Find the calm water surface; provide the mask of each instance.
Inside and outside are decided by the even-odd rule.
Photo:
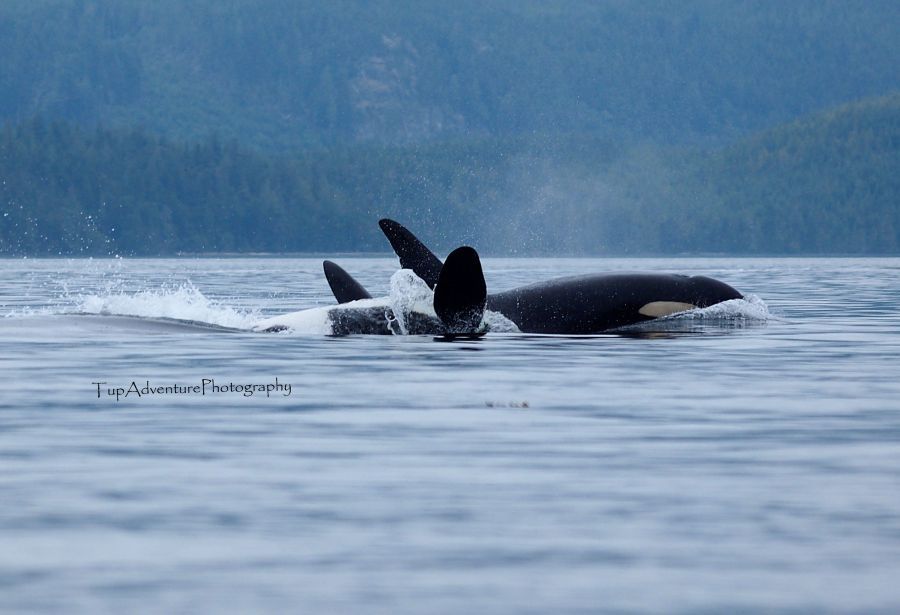
[[[760,300],[726,313],[676,319],[641,330],[586,338],[491,334],[480,340],[445,344],[430,337],[327,337],[305,334],[256,334],[245,330],[262,317],[332,302],[317,259],[241,259],[161,260],[0,260],[0,610],[19,612],[197,613],[300,612],[461,613],[643,611],[707,611],[898,612],[900,601],[900,259],[486,259],[488,288],[498,290],[556,275],[618,270],[652,270],[714,275]],[[110,396],[108,390],[136,386],[266,385],[277,379],[291,394],[222,392]],[[336,258],[375,294],[387,294],[395,259]]]

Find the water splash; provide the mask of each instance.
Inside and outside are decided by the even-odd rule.
[[[61,292],[56,292],[50,305],[18,307],[6,313],[4,317],[35,317],[79,313],[147,318],[162,318],[201,323],[237,329],[254,330],[263,319],[259,308],[238,309],[207,298],[191,281],[167,282],[149,289],[135,290],[126,288],[127,281],[105,270],[100,280],[42,278],[30,281],[30,286],[40,282],[41,286],[56,285]],[[393,274],[390,281],[390,294],[386,297],[367,300],[353,307],[382,309],[394,334],[403,335],[422,332],[421,321],[418,328],[411,326],[410,315],[432,319],[439,321],[433,307],[434,292],[410,270],[402,269]],[[720,325],[730,328],[783,320],[771,313],[765,302],[756,295],[748,294],[744,299],[732,300],[701,309],[692,310],[630,327],[672,327]],[[331,305],[301,311],[291,315],[291,332],[305,334],[329,334],[328,311],[338,306]],[[496,333],[515,333],[520,331],[514,323],[498,312],[485,311],[483,322],[489,331]]]
[[[397,326],[392,328],[393,332],[405,335],[409,334],[408,314],[416,312],[438,319],[433,307],[434,294],[427,284],[410,269],[400,269],[393,274],[390,281],[390,294],[388,299],[390,309],[393,313]]]
[[[516,324],[499,312],[489,310],[485,310],[483,319],[483,323],[487,326],[487,331],[495,333],[519,333],[520,330]]]
[[[408,315],[412,313],[422,314],[439,320],[433,306],[434,294],[427,284],[412,271],[407,269],[400,269],[391,276],[389,301],[397,326],[391,329],[397,334],[408,335],[410,330],[407,323]],[[518,327],[510,320],[498,312],[485,310],[482,325],[486,325],[489,331],[496,332],[512,333],[519,332]]]
[[[164,287],[154,290],[145,290],[132,293],[114,292],[82,296],[76,311],[89,314],[129,316],[148,318],[169,318],[179,320],[199,322],[232,328],[249,329],[260,318],[257,311],[241,311],[218,303],[209,299],[189,281],[174,287]]]
[[[698,320],[741,323],[763,323],[775,319],[762,299],[752,294],[746,294],[744,298],[725,301],[708,307],[691,310],[671,315],[659,320]]]

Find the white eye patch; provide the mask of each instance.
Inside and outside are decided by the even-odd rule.
[[[688,303],[665,301],[657,301],[646,304],[638,310],[640,314],[648,317],[657,318],[684,311],[695,309],[695,305]]]

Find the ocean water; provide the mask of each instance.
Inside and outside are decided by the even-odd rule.
[[[488,289],[499,290],[549,277],[597,271],[644,270],[712,275],[751,295],[746,302],[676,317],[634,330],[584,337],[491,333],[478,340],[443,342],[428,336],[324,336],[308,330],[266,335],[248,330],[265,316],[333,303],[317,259],[240,258],[140,260],[0,260],[0,611],[87,613],[298,613],[841,612],[898,612],[900,604],[900,259],[485,259]],[[336,258],[375,294],[389,294],[394,258]]]

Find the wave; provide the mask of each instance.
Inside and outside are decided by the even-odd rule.
[[[772,314],[764,301],[756,295],[748,294],[744,298],[725,301],[705,308],[698,308],[635,324],[617,328],[612,332],[682,332],[687,333],[705,331],[710,326],[720,329],[735,329],[763,325],[769,322],[782,320]]]
[[[162,318],[208,324],[235,329],[250,329],[260,318],[258,310],[244,311],[220,304],[208,298],[190,282],[171,288],[163,287],[156,290],[144,290],[133,293],[115,292],[107,294],[82,296],[76,311],[85,314],[127,316],[143,318]]]
[[[755,322],[762,323],[775,319],[765,302],[757,296],[752,294],[747,294],[741,299],[728,300],[705,308],[700,308],[671,315],[659,320],[699,320],[714,321]]]
[[[260,323],[271,318],[262,316],[259,309],[237,309],[208,298],[190,281],[177,285],[130,292],[112,286],[97,294],[74,295],[66,292],[65,304],[37,309],[23,309],[7,315],[22,317],[81,314],[130,317],[144,319],[164,319],[247,331],[258,330]],[[691,310],[623,328],[627,330],[649,328],[679,328],[692,323],[717,325],[731,328],[777,320],[770,312],[765,302],[756,295],[748,294],[744,298],[727,301],[705,308]],[[366,300],[359,307],[374,307],[383,306],[394,334],[408,335],[407,318],[413,312],[437,319],[433,306],[433,291],[410,270],[400,269],[391,276],[389,297]],[[291,314],[289,333],[304,335],[320,335],[330,333],[328,311],[337,305],[312,308]],[[489,331],[496,333],[519,333],[518,326],[500,313],[487,310],[483,319]]]

